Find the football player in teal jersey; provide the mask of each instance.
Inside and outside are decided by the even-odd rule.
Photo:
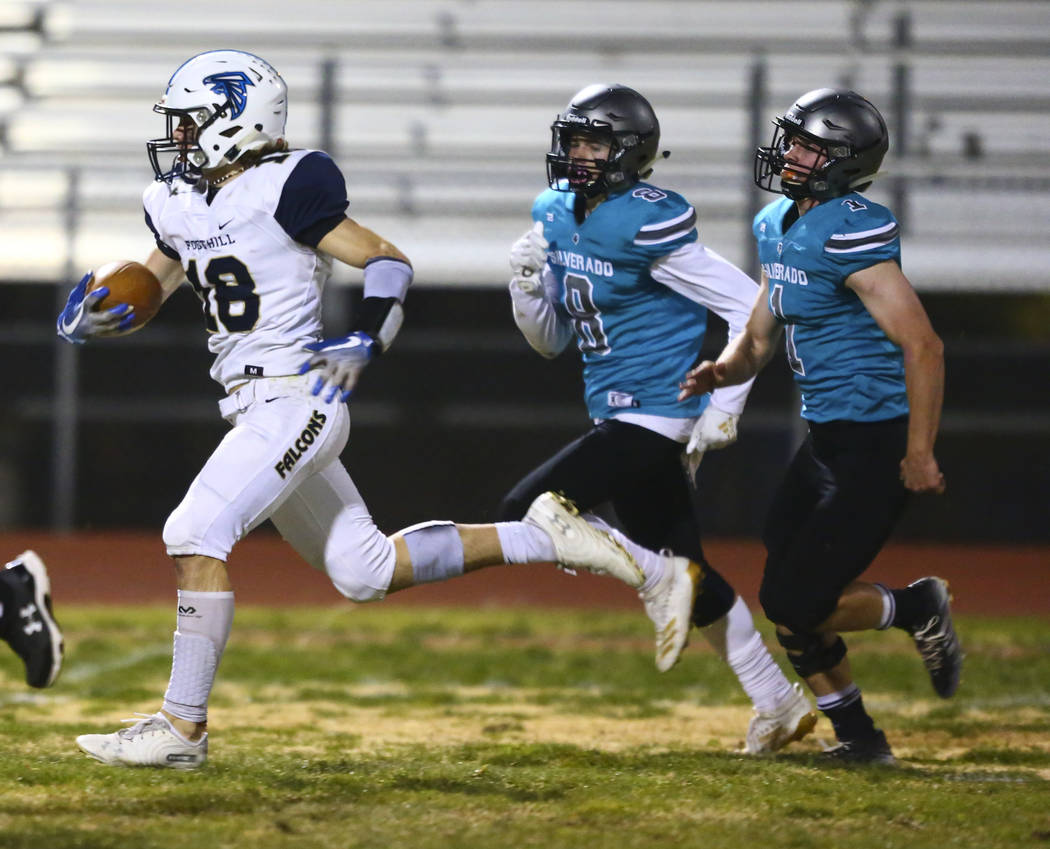
[[[24,662],[27,685],[36,688],[46,688],[54,683],[61,669],[63,656],[63,637],[52,610],[50,580],[45,563],[36,552],[28,549],[0,568],[0,636]]]
[[[810,428],[772,504],[763,535],[768,554],[760,599],[793,665],[817,696],[817,705],[830,719],[839,742],[826,756],[845,762],[893,763],[893,754],[884,736],[865,711],[859,688],[853,681],[840,632],[898,627],[912,635],[939,696],[950,697],[958,686],[962,655],[952,623],[946,581],[930,576],[899,590],[857,580],[879,552],[912,493],[943,492],[946,485],[933,451],[943,400],[943,346],[900,264],[899,228],[890,210],[858,193],[870,185],[888,148],[888,132],[881,114],[868,100],[849,90],[824,88],[802,95],[775,123],[773,142],[755,153],[755,181],[761,188],[785,194],[760,211],[753,224],[762,270],[760,290],[745,330],[729,343],[716,362],[705,361],[687,374],[679,397],[686,401],[701,393],[751,380],[770,358],[783,329],[788,361],[802,394],[802,414]]]
[[[552,144],[547,159],[549,189],[539,195],[532,209],[533,227],[511,249],[511,292],[515,322],[533,348],[546,357],[556,357],[574,338],[584,363],[584,394],[592,427],[517,483],[500,504],[501,519],[520,518],[536,495],[547,490],[561,491],[585,511],[609,503],[630,539],[615,531],[647,575],[639,594],[656,628],[656,665],[662,672],[674,666],[695,623],[736,673],[755,708],[744,748],[753,754],[774,751],[810,732],[817,717],[799,685],[790,685],[755,630],[749,610],[727,582],[705,561],[690,480],[705,449],[731,444],[750,385],[730,387],[682,403],[676,398],[680,376],[698,360],[709,308],[726,320],[731,336],[742,330],[757,290],[753,280],[699,241],[696,211],[683,196],[645,181],[659,153],[660,127],[650,103],[627,86],[595,84],[579,91],[552,124]],[[633,547],[631,540],[669,554],[651,557]],[[685,452],[690,475],[682,467]]]

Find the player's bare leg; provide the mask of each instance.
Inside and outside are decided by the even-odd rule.
[[[959,683],[963,655],[952,622],[947,582],[937,577],[924,577],[903,589],[891,590],[881,585],[856,581],[846,587],[831,615],[816,628],[817,633],[853,631],[898,627],[907,632],[913,639],[930,676],[935,692],[944,699],[953,695]]]
[[[818,633],[832,633],[867,630],[879,628],[883,613],[883,603],[881,590],[873,584],[859,581],[854,581],[846,587],[839,598],[837,606],[830,616],[816,628]]]

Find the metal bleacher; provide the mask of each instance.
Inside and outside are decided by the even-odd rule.
[[[596,80],[630,84],[650,97],[662,122],[662,146],[674,154],[659,163],[654,180],[687,196],[698,207],[702,240],[752,272],[750,218],[756,204],[769,200],[750,180],[753,146],[768,141],[772,118],[804,91],[830,84],[853,86],[880,105],[891,127],[891,152],[871,195],[892,206],[905,228],[903,261],[910,280],[927,292],[1050,292],[1050,4],[1045,0],[502,0],[179,0],[0,0],[0,292],[12,314],[0,332],[16,383],[0,438],[19,449],[0,453],[0,478],[16,482],[0,500],[0,526],[48,521],[53,529],[158,521],[181,496],[181,480],[223,430],[207,392],[198,308],[191,294],[174,298],[151,331],[97,346],[68,346],[53,334],[53,317],[82,271],[116,258],[142,258],[153,245],[141,213],[140,194],[152,178],[144,141],[161,134],[165,122],[150,110],[176,66],[197,52],[223,47],[257,52],[278,67],[290,85],[289,142],[329,150],[346,174],[353,216],[402,247],[416,268],[411,322],[353,417],[363,448],[352,455],[355,479],[368,482],[371,509],[394,527],[430,515],[436,489],[452,514],[483,517],[493,502],[493,467],[507,465],[505,430],[520,457],[540,456],[584,425],[575,371],[535,371],[526,345],[509,327],[505,293],[482,288],[506,285],[508,245],[528,226],[530,202],[544,186],[550,121],[575,91]],[[945,298],[992,317],[990,330],[1006,344],[960,335],[954,339],[941,443],[956,492],[970,493],[922,533],[1012,533],[1045,502],[1046,475],[1038,476],[1050,422],[1041,391],[1047,346],[1012,337],[1012,324],[994,319],[996,298]],[[721,534],[753,533],[750,516],[798,433],[790,376],[773,368],[757,385],[731,469],[705,459],[710,491],[719,495],[710,526]],[[344,329],[351,299],[345,286],[329,287],[324,319]],[[356,281],[358,273],[337,264],[336,284]],[[986,494],[994,477],[1021,483]],[[1040,324],[1036,309],[1010,321]]]
[[[650,97],[661,119],[664,145],[675,154],[659,166],[656,181],[684,192],[700,209],[703,239],[736,262],[748,261],[752,82],[757,67],[764,71],[763,115],[782,110],[800,92],[828,83],[847,83],[881,104],[889,104],[904,67],[910,83],[908,151],[888,158],[886,172],[909,178],[906,261],[917,286],[933,288],[1045,288],[1050,192],[1050,21],[1045,2],[823,0],[783,1],[607,0],[599,6],[582,0],[313,0],[216,4],[193,0],[172,4],[138,0],[8,0],[0,16],[0,279],[53,281],[116,256],[140,258],[151,244],[141,222],[139,195],[151,177],[143,144],[163,128],[150,108],[177,64],[200,50],[230,47],[258,52],[280,69],[290,86],[289,138],[295,146],[327,146],[347,175],[353,215],[388,236],[414,258],[420,283],[485,285],[503,283],[507,247],[527,223],[530,201],[543,186],[550,119],[576,89],[597,79],[629,83]],[[872,195],[889,201],[893,182],[878,182]],[[901,14],[911,21],[906,40],[900,41]]]

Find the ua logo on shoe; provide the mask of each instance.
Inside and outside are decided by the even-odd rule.
[[[30,635],[43,630],[43,622],[38,618],[33,618],[37,612],[37,608],[35,604],[28,604],[20,609],[19,613],[21,617],[27,620],[26,624],[23,626],[23,630],[26,635]]]

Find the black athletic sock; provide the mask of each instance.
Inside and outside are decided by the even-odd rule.
[[[909,586],[905,588],[889,590],[894,600],[895,609],[891,622],[891,626],[907,630],[913,629],[917,624],[921,614],[921,602],[915,590]]]
[[[873,721],[865,710],[860,690],[855,685],[839,698],[829,702],[829,697],[818,697],[817,706],[828,718],[831,722],[837,738],[840,742],[869,739],[877,735]]]
[[[736,599],[736,594],[732,586],[705,561],[701,563],[702,571],[700,586],[692,613],[692,623],[701,628],[712,624],[728,614]]]

